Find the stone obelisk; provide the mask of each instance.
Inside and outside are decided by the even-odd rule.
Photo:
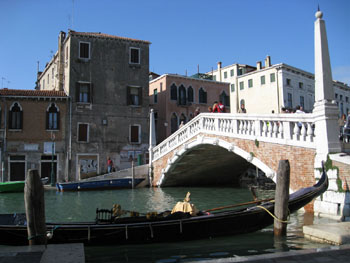
[[[325,26],[325,22],[322,18],[323,14],[319,9],[314,16],[316,16],[315,27],[315,36],[314,40],[315,50],[315,102],[313,111],[315,118],[315,134],[316,152],[315,167],[320,167],[321,161],[325,161],[329,153],[341,152],[341,148],[339,140],[339,134],[338,121],[339,110],[334,98],[333,80],[332,77],[326,30]]]

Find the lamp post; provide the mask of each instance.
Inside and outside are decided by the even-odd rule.
[[[51,170],[51,177],[50,175],[51,186],[55,186],[55,181],[54,176],[55,178],[54,169],[54,145],[55,135],[52,131],[51,133],[52,149],[52,155]]]

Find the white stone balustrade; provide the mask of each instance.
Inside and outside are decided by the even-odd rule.
[[[221,114],[215,113],[201,113],[170,136],[165,140],[153,148],[153,161],[157,160],[193,137],[201,133],[232,137],[249,140],[296,146],[315,149],[315,136],[314,132],[315,128],[313,114],[271,114],[267,115],[249,114],[233,114],[225,113]]]

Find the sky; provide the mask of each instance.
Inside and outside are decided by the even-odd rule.
[[[188,75],[196,74],[199,67],[200,72],[207,72],[217,68],[217,62],[222,62],[222,67],[237,63],[255,66],[257,61],[263,61],[267,55],[271,56],[272,64],[284,63],[314,74],[314,29],[315,13],[319,4],[326,24],[333,79],[350,84],[350,0],[200,0],[58,0],[0,0],[0,72],[1,88],[20,89],[34,89],[38,68],[41,72],[58,48],[58,36],[60,31],[66,32],[70,29],[80,32],[99,32],[119,36],[150,41],[150,71],[160,74],[170,73]]]

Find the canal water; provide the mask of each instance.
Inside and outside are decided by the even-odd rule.
[[[257,232],[253,233],[229,237],[225,237],[175,243],[117,246],[85,247],[86,262],[155,262],[159,263],[182,262],[261,254],[292,250],[324,247],[328,245],[317,243],[304,239],[302,233],[302,225],[330,222],[330,220],[319,218],[314,218],[312,215],[300,212],[291,214],[287,237],[275,240],[273,236],[273,230],[272,226]],[[248,189],[227,187],[174,187],[170,188],[149,188],[80,192],[57,192],[53,189],[45,191],[45,198],[46,220],[51,222],[64,221],[68,222],[79,221],[94,221],[96,208],[112,208],[113,204],[120,204],[122,209],[143,212],[161,212],[165,210],[171,210],[176,203],[183,200],[187,192],[191,192],[191,201],[198,209],[202,210],[250,201],[252,201],[252,194]],[[23,193],[0,194],[0,213],[25,212]],[[258,191],[259,199],[273,197],[274,193],[270,191]]]

